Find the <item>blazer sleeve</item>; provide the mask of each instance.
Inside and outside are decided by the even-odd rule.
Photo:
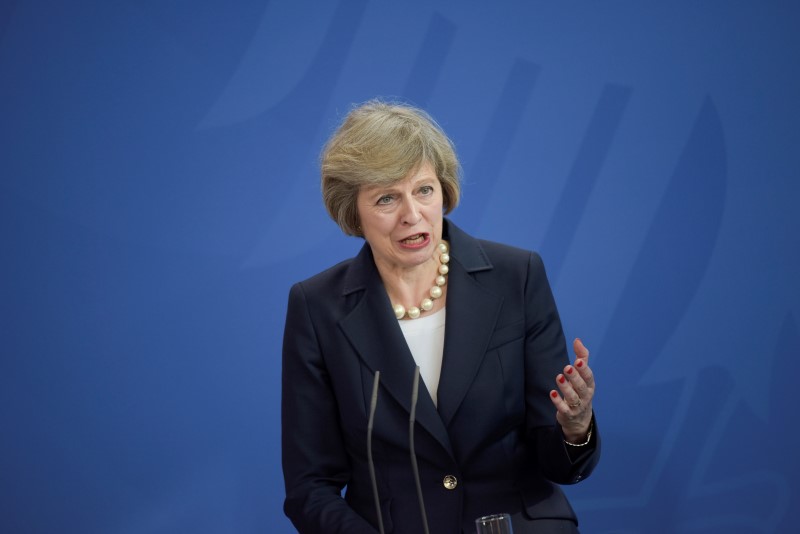
[[[309,310],[302,284],[295,284],[290,291],[283,343],[282,366],[282,462],[286,494],[283,510],[300,533],[376,533],[375,529],[351,508],[341,496],[341,491],[350,479],[350,466],[340,426],[336,400]]]
[[[555,378],[569,362],[567,350],[560,319],[540,255],[532,252],[530,256],[525,290],[526,312],[525,366],[526,370],[526,420],[528,439],[536,442],[537,461],[544,476],[553,482],[560,484],[573,484],[589,476],[597,463],[600,455],[600,435],[593,415],[593,430],[590,443],[580,448],[566,445],[560,426],[555,418],[555,410],[549,398],[549,391],[555,388]]]

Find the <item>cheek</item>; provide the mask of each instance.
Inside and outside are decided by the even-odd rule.
[[[375,238],[380,238],[389,234],[393,228],[393,218],[391,214],[382,213],[384,214],[372,213],[365,210],[363,214],[359,214],[362,231],[366,236],[369,235]]]
[[[426,211],[428,215],[432,220],[441,219],[442,215],[443,215],[444,211],[443,203],[439,200],[434,202],[433,202],[426,207]]]

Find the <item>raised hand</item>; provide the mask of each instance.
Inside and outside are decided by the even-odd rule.
[[[593,374],[588,364],[589,352],[580,339],[576,338],[573,343],[573,349],[576,355],[575,365],[567,365],[561,374],[556,377],[556,383],[560,393],[554,389],[550,393],[551,400],[557,411],[556,416],[566,440],[571,443],[584,443],[587,439],[592,417],[592,401],[595,391],[595,383]]]

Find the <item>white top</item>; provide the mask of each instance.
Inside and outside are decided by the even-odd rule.
[[[416,364],[420,367],[420,375],[434,403],[438,408],[438,387],[440,379],[443,356],[446,308],[442,308],[440,311],[412,320],[403,320],[399,321],[400,326]]]

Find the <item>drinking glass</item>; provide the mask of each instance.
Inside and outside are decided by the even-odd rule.
[[[513,534],[511,523],[511,519],[509,514],[501,513],[503,514],[495,514],[481,517],[475,520],[476,530],[477,534]]]

